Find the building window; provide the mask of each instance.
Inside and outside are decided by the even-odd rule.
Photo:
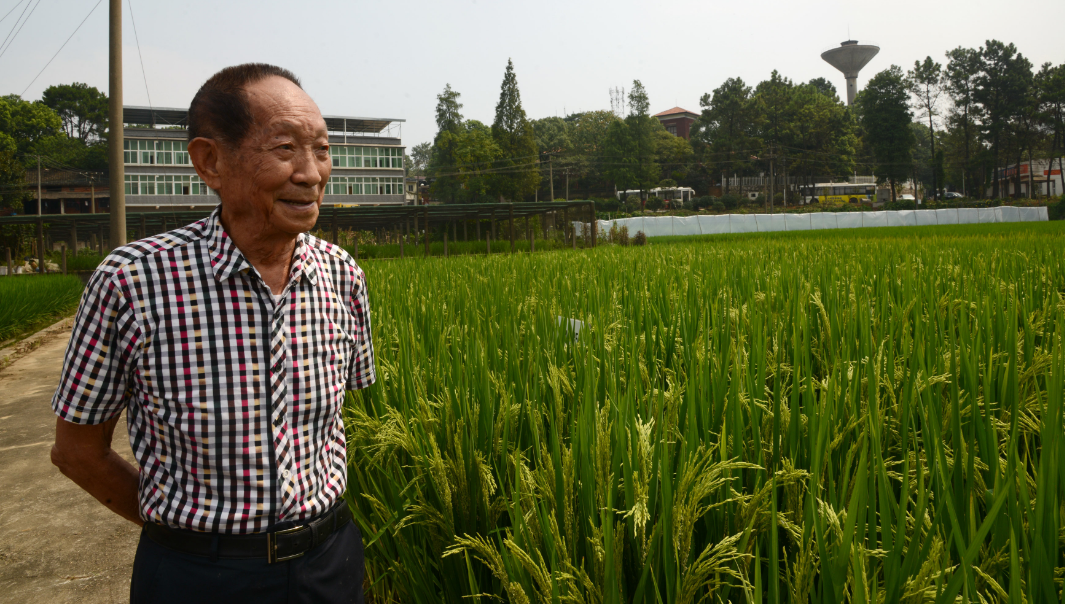
[[[186,141],[131,139],[125,139],[123,144],[124,152],[124,163],[134,165],[191,165],[188,154]]]
[[[125,194],[132,195],[206,195],[211,193],[209,188],[197,175],[160,175],[126,174],[125,179]]]
[[[331,195],[399,195],[402,191],[403,179],[399,177],[365,177],[343,176],[330,176],[326,186],[326,194]]]
[[[666,125],[666,129],[671,135],[676,136],[677,136],[677,129],[675,124],[668,124],[670,125]]]
[[[341,168],[403,168],[403,149],[398,147],[373,147],[342,145],[331,145],[330,150],[333,166]]]

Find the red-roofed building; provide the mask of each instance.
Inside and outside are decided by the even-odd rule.
[[[655,116],[671,134],[690,140],[690,127],[700,115],[679,107],[674,108],[658,113]]]

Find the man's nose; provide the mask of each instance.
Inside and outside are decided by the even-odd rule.
[[[295,183],[305,186],[313,187],[322,182],[323,177],[319,170],[318,162],[315,156],[314,150],[310,148],[304,148],[298,152],[294,161],[294,169],[291,180]]]

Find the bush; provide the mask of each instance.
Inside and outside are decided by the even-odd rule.
[[[1048,218],[1051,220],[1065,220],[1065,195],[1064,193],[1056,203],[1048,204]]]
[[[618,231],[616,242],[620,245],[624,246],[628,246],[630,243],[629,231],[627,226],[622,226]]]
[[[619,200],[615,198],[608,198],[604,199],[594,199],[595,208],[597,212],[617,212],[621,206],[621,204]]]
[[[645,207],[647,210],[656,211],[663,209],[663,201],[656,196],[653,195],[648,197]]]
[[[720,200],[714,200],[711,207],[712,207],[713,211],[718,212],[725,212],[726,208],[725,204]]]
[[[732,193],[728,193],[719,198],[720,202],[724,205],[725,208],[731,210],[741,206],[743,202],[743,198],[736,194]]]
[[[637,246],[644,246],[647,242],[647,236],[642,230],[638,231],[632,239],[631,244]]]
[[[642,208],[642,205],[639,197],[635,195],[630,195],[626,198],[625,205],[625,211],[632,213],[638,211]]]
[[[698,210],[710,207],[713,202],[713,198],[706,196],[699,196],[701,197],[696,197],[691,200],[692,209]]]
[[[766,203],[766,195],[760,192],[754,200],[753,203],[757,205],[765,205]]]

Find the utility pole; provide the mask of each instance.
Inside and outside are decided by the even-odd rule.
[[[769,157],[770,163],[770,176],[769,197],[768,202],[771,215],[773,212],[775,189],[774,166],[774,159],[773,148],[771,145]]]
[[[91,199],[91,213],[94,214],[96,213],[95,195],[94,186],[94,177],[90,177]]]
[[[38,162],[37,186],[38,190],[37,227],[38,267],[38,272],[45,273],[44,258],[44,252],[43,213],[43,202],[41,176],[41,156],[37,154]]]
[[[552,163],[553,157],[549,155],[549,169],[550,191],[550,199],[549,201],[553,202],[555,198],[554,194],[553,185],[554,184],[553,179],[553,165]]]
[[[126,244],[126,220],[124,190],[124,157],[123,150],[124,138],[122,57],[122,25],[121,0],[109,0],[109,160],[109,183],[110,243],[112,249]]]

